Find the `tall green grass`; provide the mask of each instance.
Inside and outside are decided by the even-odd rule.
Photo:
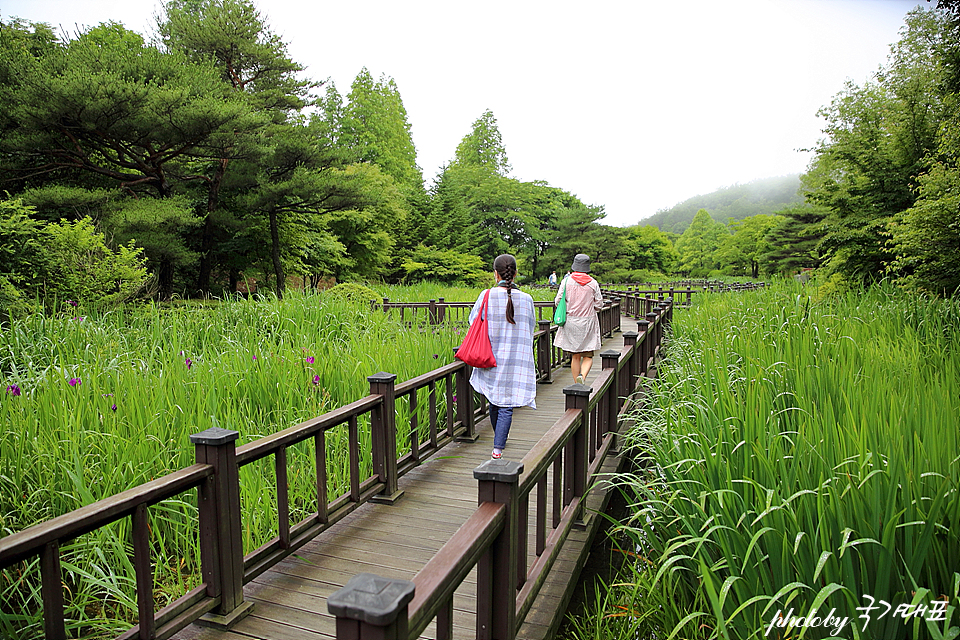
[[[930,300],[883,288],[814,303],[803,289],[784,285],[764,292],[701,296],[693,309],[676,312],[668,358],[662,364],[651,403],[638,417],[631,444],[650,467],[620,480],[633,499],[634,518],[619,530],[627,550],[638,554],[620,585],[606,596],[620,609],[597,607],[594,619],[611,621],[625,609],[638,627],[625,637],[692,638],[829,637],[830,628],[769,628],[777,613],[805,616],[812,611],[849,619],[839,638],[953,638],[960,634],[957,610],[960,584],[960,304],[954,300]],[[896,607],[947,599],[946,621],[895,617]],[[871,621],[862,618],[868,595],[878,602]],[[894,608],[883,618],[882,599]]]
[[[0,537],[194,463],[194,451],[187,437],[214,425],[239,431],[240,445],[361,398],[370,392],[366,377],[381,371],[396,373],[400,382],[452,362],[452,349],[461,339],[453,328],[403,328],[387,315],[359,305],[291,292],[282,302],[270,297],[172,309],[148,306],[101,313],[65,306],[65,313],[53,317],[37,315],[13,322],[0,330]],[[72,633],[91,638],[129,625],[136,615],[127,520],[84,536],[63,549],[64,579]],[[189,493],[151,508],[151,539],[159,607],[199,582],[195,495]],[[29,638],[41,634],[36,561],[0,573],[0,638]],[[245,550],[249,552],[277,534],[273,458],[246,466],[240,471]],[[315,510],[314,461],[311,441],[290,450],[290,493],[294,521]],[[349,483],[345,427],[327,438],[330,497],[343,493]],[[397,442],[409,441],[402,402]],[[361,436],[369,444],[369,422],[361,421]],[[438,392],[441,416],[445,415],[443,394]],[[361,460],[368,473],[371,464],[367,456]]]

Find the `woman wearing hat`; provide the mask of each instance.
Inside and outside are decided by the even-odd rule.
[[[571,269],[572,273],[562,281],[555,299],[556,305],[565,294],[567,307],[566,321],[558,330],[554,345],[571,353],[571,370],[575,383],[584,383],[592,366],[594,351],[601,347],[599,318],[597,312],[604,306],[599,284],[590,275],[590,257],[585,254],[576,254]]]

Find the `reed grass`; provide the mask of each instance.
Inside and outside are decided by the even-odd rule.
[[[367,376],[383,371],[396,373],[400,382],[453,361],[453,348],[460,340],[455,327],[409,328],[363,305],[290,292],[283,301],[268,297],[170,309],[150,305],[102,312],[69,307],[58,316],[33,315],[3,327],[0,336],[0,432],[0,537],[192,464],[195,454],[187,436],[213,426],[237,430],[242,444],[298,423],[368,395]],[[136,616],[129,524],[126,520],[84,536],[62,548],[70,634],[99,638],[129,626]],[[199,583],[195,494],[191,492],[151,508],[151,541],[158,608]],[[28,638],[42,635],[37,561],[33,561],[0,573],[0,638]],[[244,549],[248,553],[277,534],[276,491],[272,457],[241,469]],[[294,522],[315,511],[314,456],[311,442],[289,450],[291,511]],[[345,426],[327,436],[329,496],[340,495],[349,485]],[[402,401],[398,419],[398,442],[409,442],[408,411]],[[369,451],[369,421],[360,419],[361,450]],[[438,390],[439,416],[445,416],[443,385]],[[367,475],[371,464],[365,455],[360,461]]]
[[[592,620],[608,623],[609,638],[685,638],[830,637],[833,629],[769,626],[776,615],[819,613],[849,619],[839,638],[956,638],[960,633],[957,609],[960,586],[960,309],[958,301],[924,299],[885,288],[814,302],[802,287],[783,285],[767,291],[698,296],[693,309],[676,312],[668,358],[662,362],[651,403],[637,415],[631,443],[647,470],[621,477],[621,488],[631,496],[633,517],[617,531],[625,547],[638,553],[616,588],[603,597],[643,618],[642,635],[620,635],[612,625],[621,610],[597,603]],[[928,613],[905,620],[897,606],[947,600],[942,621]],[[878,608],[865,619],[870,595]],[[882,600],[894,607],[884,618]]]

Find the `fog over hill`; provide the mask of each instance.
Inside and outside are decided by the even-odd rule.
[[[770,214],[801,202],[804,198],[799,194],[800,174],[789,175],[760,179],[744,184],[738,184],[723,188],[708,194],[694,196],[668,209],[658,211],[656,214],[640,221],[639,225],[651,225],[668,232],[681,233],[688,227],[699,209],[706,209],[714,220],[726,224],[729,218],[739,220],[756,214]]]

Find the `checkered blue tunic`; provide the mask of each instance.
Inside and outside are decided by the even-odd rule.
[[[512,291],[515,324],[508,323],[505,317],[507,298],[507,290],[495,286],[491,291],[487,308],[489,335],[497,365],[489,369],[474,369],[470,381],[473,388],[486,397],[488,401],[499,407],[516,407],[527,406],[535,408],[536,374],[533,346],[533,338],[536,322],[533,300],[531,296],[516,289]],[[468,321],[473,322],[479,311],[484,296],[481,292],[470,314]]]

